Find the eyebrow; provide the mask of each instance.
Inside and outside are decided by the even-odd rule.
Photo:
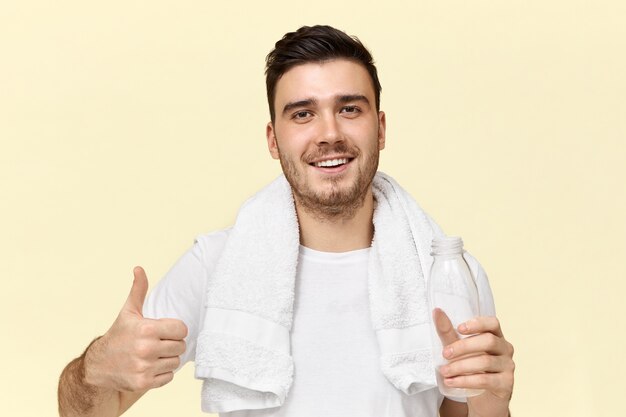
[[[313,98],[309,98],[288,103],[284,107],[282,113],[283,115],[296,108],[311,106],[315,105],[319,102]],[[339,104],[343,104],[349,102],[362,101],[370,105],[369,101],[367,97],[361,94],[344,94],[336,97],[335,102]]]
[[[297,101],[288,103],[284,106],[282,114],[284,115],[290,111],[296,108],[309,106],[317,104],[317,100],[311,98],[309,99],[299,100]]]
[[[361,101],[365,102],[366,104],[370,104],[368,99],[366,96],[359,94],[350,94],[346,95],[342,95],[338,97],[337,96],[336,102],[341,104],[350,102]]]

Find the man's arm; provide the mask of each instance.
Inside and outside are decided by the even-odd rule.
[[[182,321],[174,319],[145,319],[142,314],[143,303],[148,289],[148,282],[143,268],[137,267],[134,271],[135,278],[129,297],[112,326],[103,336],[93,341],[81,356],[70,362],[61,374],[58,391],[59,412],[61,417],[88,416],[119,416],[124,412],[148,390],[165,385],[173,379],[173,372],[180,364],[179,356],[186,350],[184,338],[187,334],[187,328]]]
[[[505,417],[509,416],[509,404],[513,389],[514,377],[513,347],[504,337],[497,317],[478,317],[463,323],[455,330],[449,319],[442,310],[436,309],[433,314],[438,333],[444,346],[443,356],[450,362],[440,368],[444,383],[449,386],[457,388],[484,389],[482,394],[467,399],[467,404],[444,400],[440,409],[440,417]],[[463,335],[471,336],[460,340],[457,331]]]
[[[451,400],[445,397],[439,411],[439,417],[468,417],[468,410],[467,403],[455,401]],[[508,417],[511,417],[510,410],[508,413]]]
[[[58,390],[58,399],[59,415],[63,417],[78,416],[119,416],[140,398],[146,392],[120,392],[99,388],[88,383],[85,378],[85,359],[87,352],[100,337],[97,337],[87,348],[83,354],[69,363],[61,374]]]

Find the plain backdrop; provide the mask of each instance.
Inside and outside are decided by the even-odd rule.
[[[314,2],[120,1],[3,1],[0,10],[0,299],[2,373],[0,414],[8,416],[55,415],[57,379],[62,369],[94,337],[106,331],[129,293],[134,265],[144,266],[153,286],[198,235],[231,224],[241,203],[281,172],[267,152],[264,131],[268,116],[264,87],[264,57],[283,34],[305,24],[331,24],[359,37],[374,53],[383,87],[382,106],[388,117],[387,147],[381,154],[381,170],[394,176],[450,234],[461,236],[489,274],[505,336],[515,345],[516,384],[512,405],[513,416],[613,416],[622,414],[625,366],[624,306],[626,241],[626,2],[617,0],[407,1]],[[127,416],[183,415],[200,417],[199,383],[190,363],[165,388],[147,394]]]

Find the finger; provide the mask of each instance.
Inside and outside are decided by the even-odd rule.
[[[482,333],[458,340],[445,347],[444,351],[444,355],[447,359],[452,360],[467,355],[473,355],[486,353],[492,355],[504,355],[508,353],[508,342],[503,338],[497,336],[491,333]]]
[[[180,359],[177,355],[176,357],[162,358],[158,359],[151,368],[153,374],[158,375],[164,373],[171,372],[176,370],[180,364]]]
[[[184,322],[180,320],[176,319],[165,318],[157,319],[157,335],[160,339],[165,340],[181,340],[185,338],[188,333],[188,329]]]
[[[436,329],[440,339],[443,345],[448,345],[459,339],[459,337],[454,328],[450,320],[443,310],[436,308],[433,311],[433,320],[435,324]]]
[[[142,267],[138,266],[133,269],[134,276],[134,280],[128,297],[124,306],[125,309],[131,312],[139,315],[143,317],[142,312],[144,302],[148,289],[149,284],[145,272]]]
[[[157,388],[161,387],[165,385],[173,380],[174,374],[173,372],[167,372],[155,376],[153,382],[152,386],[153,388]]]
[[[451,378],[462,375],[467,375],[483,373],[493,373],[505,371],[504,361],[504,357],[484,354],[464,358],[449,363],[445,365],[441,366],[439,370],[442,376]]]
[[[513,383],[513,378],[511,373],[485,373],[481,374],[478,374],[459,376],[451,378],[444,378],[444,385],[457,388],[474,389],[482,389],[490,392],[503,399],[509,399],[512,391]]]
[[[476,317],[465,322],[460,324],[458,327],[458,331],[462,334],[467,334],[465,335],[480,333],[490,332],[499,337],[504,337],[501,329],[499,320],[493,316],[483,316],[481,317]]]
[[[160,358],[175,357],[181,355],[185,352],[186,348],[186,344],[184,340],[177,341],[173,340],[161,340],[158,345],[157,352],[158,357]]]

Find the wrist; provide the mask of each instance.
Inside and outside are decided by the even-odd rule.
[[[468,417],[511,417],[510,410],[507,404],[507,406],[503,408],[499,407],[495,407],[485,410],[481,410],[481,412],[476,412],[476,410],[468,409]]]
[[[92,341],[87,347],[83,353],[79,358],[79,362],[81,379],[84,384],[95,389],[103,387],[103,379],[96,370],[97,358],[102,336],[99,336]]]
[[[510,417],[510,411],[509,407],[510,403],[510,397],[507,399],[502,398],[488,391],[479,396],[468,398],[468,417]]]

